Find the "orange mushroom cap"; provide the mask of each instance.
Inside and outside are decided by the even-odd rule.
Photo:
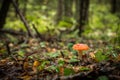
[[[88,50],[89,48],[87,44],[82,44],[78,43],[74,45],[73,44],[73,49],[79,51]]]

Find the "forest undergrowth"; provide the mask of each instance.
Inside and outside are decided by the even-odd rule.
[[[0,47],[0,79],[3,80],[80,80],[78,79],[85,80],[118,80],[120,79],[119,74],[120,76],[120,48],[112,46],[107,42],[100,40],[97,41],[84,38],[65,38],[60,39],[56,37],[49,37],[49,39],[40,40],[39,38],[27,38],[24,36],[14,36],[14,38],[9,38],[12,36],[6,36],[8,37],[3,37],[1,38]],[[83,51],[81,60],[78,58],[79,54],[76,50],[73,49],[73,45],[78,44],[85,44],[89,46],[89,48],[87,51]]]

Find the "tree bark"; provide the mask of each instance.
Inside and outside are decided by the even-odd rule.
[[[72,6],[73,0],[64,0],[64,15],[62,16],[67,17],[73,16],[72,15]]]
[[[56,24],[59,23],[60,20],[62,20],[63,12],[63,0],[58,0],[57,6],[58,4],[57,9],[56,20]]]
[[[84,32],[84,27],[85,25],[88,21],[88,17],[89,3],[91,1],[87,0],[81,0],[80,2],[80,6],[79,11],[80,11],[79,15],[80,15],[78,23],[79,22],[78,26],[79,24],[78,28],[79,26],[79,29],[78,35],[81,36],[82,32]]]
[[[0,28],[1,30],[4,26],[6,19],[9,8],[12,1],[10,0],[3,0],[2,5],[0,11]]]
[[[28,0],[26,0],[24,3],[23,14],[25,17],[27,9],[27,4]]]
[[[111,12],[114,13],[116,12],[116,0],[111,0]]]
[[[78,22],[80,15],[79,16],[80,12],[80,8],[79,10],[80,6],[79,8],[80,2],[80,0],[75,0],[75,18],[77,22]]]
[[[33,37],[33,35],[31,31],[30,27],[27,21],[23,15],[18,8],[15,2],[13,1],[15,0],[12,0],[12,3],[14,7],[16,10],[16,11],[18,14],[21,20],[24,24],[29,36],[32,37]]]

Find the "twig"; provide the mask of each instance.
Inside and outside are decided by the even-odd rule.
[[[6,48],[9,56],[10,55],[11,55],[10,47],[9,46],[9,42],[6,42]]]
[[[35,25],[33,24],[32,23],[33,28],[40,39],[42,39],[42,36],[38,31]]]
[[[64,55],[62,51],[60,51],[61,54],[64,59]]]
[[[16,11],[18,14],[20,18],[24,24],[29,36],[33,37],[32,33],[30,29],[30,27],[27,21],[23,15],[20,11],[17,5],[14,0],[12,0],[12,3],[14,7],[16,10]]]
[[[6,42],[6,48],[9,56],[12,57],[17,63],[17,61],[16,57],[13,56],[10,49],[9,44],[9,42]]]

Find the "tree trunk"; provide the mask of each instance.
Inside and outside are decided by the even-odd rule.
[[[115,16],[116,14],[119,19],[118,26],[117,25],[116,30],[117,36],[114,40],[115,45],[120,45],[120,29],[119,24],[120,26],[120,0],[111,0],[111,13],[115,14]]]
[[[78,35],[81,36],[82,32],[84,31],[84,27],[85,25],[88,21],[88,14],[89,4],[89,0],[81,0],[80,3],[80,9],[79,7],[80,11],[79,9],[80,13],[79,16],[80,14],[79,21],[79,31]]]
[[[20,11],[16,3],[16,2],[13,1],[15,0],[11,0],[14,7],[15,8],[17,13],[24,24],[27,31],[28,31],[28,34],[30,37],[34,37],[32,33],[29,25],[27,21],[23,15]]]
[[[0,28],[1,30],[4,26],[6,19],[7,15],[11,2],[11,0],[3,0],[2,5],[0,11]]]
[[[116,0],[111,0],[111,12],[114,13],[116,12]]]
[[[26,0],[24,3],[23,14],[25,17],[27,9],[27,4],[28,0]]]
[[[68,17],[72,16],[72,6],[73,0],[64,0],[64,17]]]
[[[19,8],[19,0],[15,0],[16,3],[18,8]],[[17,12],[15,8],[15,17],[17,17]]]
[[[80,0],[75,0],[75,9],[76,7],[75,12],[75,18],[77,22],[78,22],[80,15],[79,16],[80,12],[80,8],[79,10],[80,6],[79,8],[80,2]]]
[[[58,4],[57,8],[56,19],[56,24],[59,23],[60,20],[62,20],[63,12],[63,0],[58,0],[57,6]]]

